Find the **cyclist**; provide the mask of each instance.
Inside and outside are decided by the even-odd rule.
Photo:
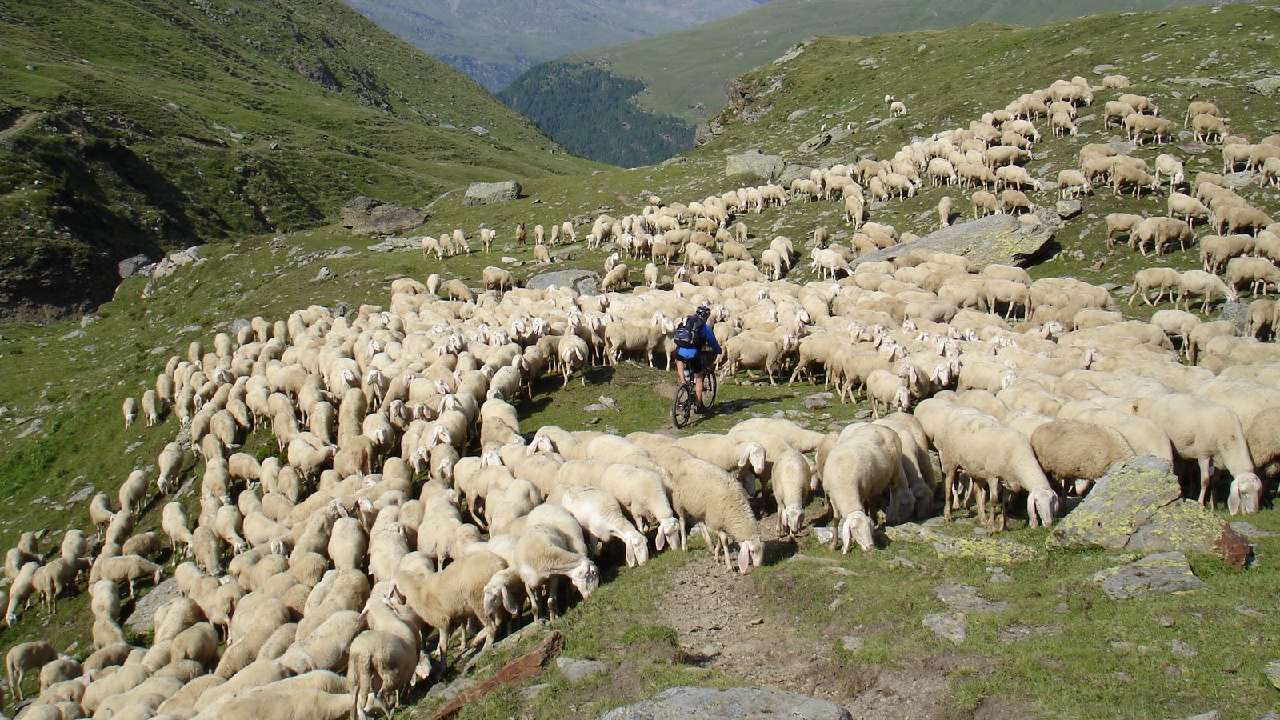
[[[675,331],[676,357],[678,383],[684,383],[686,365],[695,378],[695,395],[699,412],[704,412],[706,408],[703,403],[703,378],[708,369],[703,366],[703,351],[709,349],[712,355],[718,355],[721,349],[709,323],[710,308],[703,304],[691,315],[685,318]]]

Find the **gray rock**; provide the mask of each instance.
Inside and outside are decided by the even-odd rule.
[[[965,614],[961,612],[953,612],[949,613],[936,613],[925,615],[921,623],[941,639],[947,640],[956,645],[962,644],[967,635]]]
[[[243,318],[239,318],[232,321],[228,324],[228,331],[233,337],[242,330],[251,326],[249,321]]]
[[[821,398],[811,396],[804,399],[803,403],[806,408],[811,409],[816,409],[828,407],[830,403],[828,400]]]
[[[545,690],[551,686],[547,683],[539,683],[520,689],[519,693],[523,701],[529,702],[535,699]]]
[[[1219,712],[1216,709],[1185,718],[1184,720],[1220,720],[1221,716]]]
[[[1249,314],[1250,312],[1248,303],[1236,301],[1225,301],[1220,307],[1219,320],[1230,322],[1235,329],[1238,335],[1245,335],[1249,334]]]
[[[117,262],[118,274],[121,279],[126,279],[134,276],[140,273],[141,269],[150,262],[146,255],[138,254]]]
[[[70,504],[74,504],[85,501],[94,494],[95,488],[91,485],[84,485],[70,496],[69,495],[67,502]]]
[[[443,703],[451,700],[459,694],[471,688],[476,684],[476,679],[469,677],[460,677],[447,685],[443,683],[436,683],[426,695],[427,698],[436,699]]]
[[[391,235],[421,226],[429,216],[423,211],[366,197],[360,196],[348,202],[341,210],[341,224],[356,234],[369,235]]]
[[[764,155],[758,150],[751,150],[744,153],[728,156],[726,160],[725,174],[730,177],[737,176],[749,176],[771,181],[779,178],[785,166],[781,157],[776,155]]]
[[[1060,200],[1055,204],[1055,209],[1059,217],[1065,220],[1078,216],[1082,210],[1082,204],[1077,200]]]
[[[368,251],[377,253],[398,251],[403,250],[421,250],[422,237],[418,237],[389,237],[378,243],[367,246]]]
[[[583,407],[583,412],[589,412],[594,413],[601,412],[608,409],[605,405],[598,403],[593,403]]]
[[[477,125],[468,129],[472,132],[478,136],[484,137],[488,135],[490,131],[483,126]]]
[[[994,602],[985,599],[979,596],[975,587],[962,584],[947,583],[936,587],[935,594],[939,600],[952,609],[973,612],[991,612],[1004,610],[1008,608],[1008,604],[1002,601]]]
[[[556,665],[559,670],[570,683],[577,683],[596,674],[604,673],[607,668],[605,664],[598,661],[573,658],[562,656],[556,659]]]
[[[530,289],[543,289],[553,286],[559,287],[572,288],[581,294],[591,295],[597,293],[599,286],[599,275],[592,271],[577,269],[569,269],[542,273],[529,278],[525,286]]]
[[[614,709],[600,716],[600,720],[852,720],[849,711],[830,702],[795,693],[763,688],[734,688],[723,690],[695,687],[674,687],[644,701]]]
[[[1271,537],[1275,537],[1277,533],[1260,529],[1246,521],[1235,521],[1230,523],[1231,528],[1248,539],[1253,539]]]
[[[998,638],[1001,643],[1007,644],[1031,637],[1048,636],[1059,634],[1064,628],[1060,625],[1036,625],[1014,624],[1000,630]]]
[[[1174,638],[1170,644],[1170,649],[1172,653],[1184,658],[1193,658],[1197,656],[1199,652],[1193,647],[1184,641]]]
[[[852,652],[860,651],[865,646],[865,640],[861,637],[850,635],[842,636],[841,645],[844,650]]]
[[[488,183],[472,183],[467,189],[462,203],[468,206],[483,205],[514,200],[519,198],[522,189],[519,183],[513,180],[504,182]]]
[[[170,578],[163,581],[136,602],[134,611],[126,620],[124,624],[125,629],[136,634],[147,634],[154,631],[153,623],[154,617],[157,610],[181,595],[175,578]]]
[[[1206,584],[1193,573],[1184,554],[1177,551],[1152,554],[1129,564],[1100,571],[1093,576],[1093,581],[1102,585],[1104,591],[1111,599],[1128,599],[1147,596],[1190,592],[1204,588]]]
[[[1211,553],[1220,552],[1215,546],[1223,535],[1226,523],[1194,502],[1181,500],[1181,487],[1167,462],[1147,455],[1117,463],[1097,482],[1083,501],[1054,526],[1050,540],[1051,546],[1064,547],[1100,546],[1107,549],[1155,552],[1170,550]]]
[[[964,256],[981,265],[997,263],[1019,265],[1031,261],[1051,241],[1062,226],[1062,221],[1054,212],[1041,209],[1034,216],[1039,222],[1027,223],[1012,215],[1006,214],[993,215],[977,220],[959,223],[932,233],[918,240],[898,245],[859,257],[853,264],[891,260],[900,255],[919,249],[947,252]]]
[[[777,182],[785,188],[789,188],[792,182],[797,179],[804,178],[808,178],[813,168],[805,165],[800,165],[788,164],[785,168]]]
[[[1275,94],[1280,88],[1280,76],[1270,76],[1249,83],[1248,88],[1253,92],[1268,96]]]
[[[1266,665],[1264,669],[1264,673],[1275,689],[1280,690],[1280,660],[1273,660]]]
[[[806,108],[793,111],[787,117],[787,122],[795,122],[811,112],[813,108]]]
[[[1104,75],[1117,69],[1117,66],[1109,64],[1100,64],[1095,66],[1094,66],[1092,70],[1094,74],[1100,75]]]

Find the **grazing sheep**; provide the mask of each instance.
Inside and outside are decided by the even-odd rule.
[[[794,535],[799,533],[802,527],[804,509],[812,482],[812,469],[807,459],[799,452],[793,449],[785,452],[775,460],[770,478],[777,507],[779,535]]]
[[[874,548],[873,525],[876,510],[889,499],[890,490],[902,482],[901,444],[897,434],[889,428],[871,425],[852,426],[845,431],[827,456],[822,468],[822,485],[831,505],[836,531],[832,536],[831,547],[840,541],[842,553],[847,553],[851,542],[855,542],[864,552]]]
[[[1104,475],[1114,463],[1134,456],[1134,451],[1120,433],[1101,426],[1077,420],[1057,419],[1041,425],[1031,434],[1030,441],[1036,457],[1045,473],[1056,480],[1065,488],[1074,488],[1078,495],[1083,495],[1091,483]]]
[[[1133,283],[1134,289],[1127,302],[1131,307],[1136,297],[1141,296],[1145,304],[1159,303],[1167,291],[1171,299],[1179,287],[1180,274],[1171,268],[1145,268],[1135,273]],[[1153,300],[1148,294],[1151,289],[1157,289],[1157,294]]]
[[[54,661],[58,656],[57,652],[49,642],[41,640],[21,643],[13,646],[6,655],[6,671],[9,687],[19,700],[23,699],[22,683],[27,671],[38,668],[49,662]]]

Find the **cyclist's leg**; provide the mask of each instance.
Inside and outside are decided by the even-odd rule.
[[[705,371],[701,356],[699,355],[690,359],[690,366],[694,376],[695,397],[699,408],[703,403],[703,374]]]
[[[678,354],[676,356],[677,382],[677,387],[685,382],[685,365],[684,360],[680,358]]]

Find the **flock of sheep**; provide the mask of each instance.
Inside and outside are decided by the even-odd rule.
[[[772,499],[779,535],[801,532],[810,498],[821,492],[832,513],[832,547],[874,549],[876,526],[924,518],[972,504],[986,526],[1003,528],[1010,500],[1021,502],[1030,525],[1052,525],[1067,494],[1081,494],[1116,461],[1139,454],[1198,463],[1199,501],[1214,503],[1216,471],[1225,469],[1229,511],[1256,512],[1264,494],[1259,474],[1280,459],[1280,347],[1176,309],[1158,312],[1152,322],[1124,320],[1107,290],[1073,279],[1038,279],[1012,266],[972,267],[965,257],[915,249],[889,261],[850,265],[859,255],[903,241],[892,227],[866,221],[867,200],[912,195],[924,182],[974,188],[974,214],[1032,208],[1022,190],[1038,187],[1023,169],[1042,117],[1056,133],[1073,134],[1076,107],[1093,101],[1093,89],[1079,77],[1021,97],[969,126],[905,146],[893,159],[820,169],[789,187],[743,188],[684,205],[651,201],[640,215],[597,218],[586,237],[591,247],[613,246],[600,294],[518,288],[508,270],[486,268],[481,293],[456,280],[395,280],[387,306],[363,306],[346,318],[312,306],[274,323],[258,318],[170,360],[147,393],[122,405],[126,426],[141,414],[149,428],[171,415],[180,427],[151,470],[130,473],[114,498],[99,492],[87,508],[97,536],[71,529],[46,553],[30,532],[5,557],[10,625],[39,598],[46,609],[85,583],[93,616],[92,654],[78,662],[42,641],[19,644],[5,658],[12,691],[21,698],[24,673],[39,671],[39,693],[22,718],[332,718],[392,709],[416,682],[440,674],[454,648],[487,647],[514,620],[557,616],[569,595],[588,597],[600,582],[599,562],[642,564],[699,529],[714,556],[743,573],[763,562],[766,535],[756,509]],[[843,400],[868,395],[877,418],[823,434],[775,417],[744,420],[724,434],[620,436],[548,426],[523,434],[515,405],[545,375],[569,378],[596,363],[671,357],[673,324],[700,304],[711,305],[724,375],[747,369],[796,380],[821,374]],[[855,233],[848,246],[828,243],[826,228],[817,229],[810,261],[820,280],[801,284],[783,278],[800,255],[789,238],[775,237],[755,264],[740,215],[818,197],[841,201]],[[1209,176],[1193,184],[1205,211],[1169,200],[1173,222],[1188,228],[1198,217],[1255,234],[1205,256],[1206,272],[1268,248],[1278,228],[1238,209],[1250,206]],[[1183,184],[1181,165],[1158,161],[1154,175],[1138,160],[1099,145],[1081,152],[1081,169],[1059,175],[1061,193],[1083,193],[1105,176],[1115,190]],[[158,583],[170,572],[179,592],[156,612],[150,647],[132,647],[118,623],[137,583]],[[1186,119],[1201,135],[1216,132],[1231,170],[1243,162],[1275,181],[1276,139],[1240,151],[1209,104],[1192,104]],[[1167,139],[1169,129],[1146,98],[1126,95],[1106,110],[1137,138]],[[1108,237],[1128,233],[1132,245],[1161,249],[1186,233],[1108,218]],[[1134,292],[1210,296],[1176,274],[1137,283]],[[192,517],[176,496],[193,454],[199,459],[198,514]],[[423,253],[470,252],[463,232],[423,240]],[[240,449],[252,431],[273,435],[278,452],[261,461]],[[577,232],[569,222],[533,230],[535,253]],[[625,258],[648,258],[644,283],[628,291]],[[160,532],[135,529],[146,508],[160,502]],[[1256,300],[1258,333],[1274,323],[1275,305]],[[669,286],[660,284],[660,268],[683,256]],[[948,225],[955,208],[944,198],[938,220]],[[487,252],[496,233],[484,229],[480,241]],[[1121,89],[1128,81],[1108,76],[1105,87]]]

